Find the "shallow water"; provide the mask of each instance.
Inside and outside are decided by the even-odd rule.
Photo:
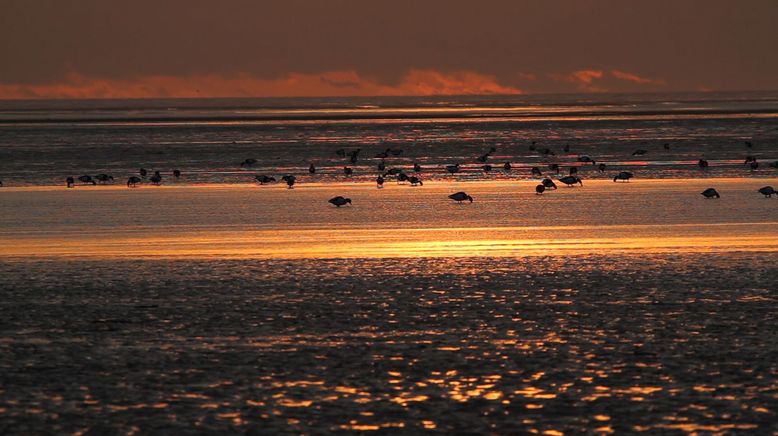
[[[773,229],[778,225],[778,200],[764,197],[755,191],[769,182],[778,187],[778,179],[718,179],[714,180],[634,180],[630,182],[586,181],[583,187],[561,187],[536,196],[533,182],[487,182],[477,183],[431,182],[419,187],[389,183],[382,189],[366,184],[303,185],[290,190],[277,185],[261,186],[146,187],[134,189],[103,187],[5,189],[0,196],[0,257],[61,256],[87,258],[146,257],[255,258],[528,256],[549,254],[570,255],[591,253],[641,251],[778,251]],[[474,203],[457,204],[446,197],[462,189],[476,198]],[[352,206],[337,208],[326,202],[337,194],[352,198]],[[723,197],[708,201],[699,193],[714,185]]]
[[[778,95],[771,93],[696,94],[651,94],[482,97],[341,99],[130,100],[106,101],[0,102],[0,178],[6,186],[61,185],[67,176],[110,174],[121,184],[141,168],[161,171],[166,184],[173,182],[172,171],[177,168],[184,173],[179,183],[250,183],[255,174],[296,174],[302,183],[353,180],[368,181],[376,177],[380,154],[390,148],[403,153],[384,158],[387,168],[411,169],[414,162],[423,166],[422,176],[431,180],[445,177],[444,165],[458,163],[464,168],[457,180],[528,179],[533,165],[547,171],[548,165],[579,166],[578,157],[585,154],[610,167],[604,175],[586,165],[580,167],[585,178],[610,178],[620,170],[631,170],[646,178],[733,177],[776,177],[778,169],[768,166],[778,161]],[[493,147],[497,149],[487,160],[496,170],[484,175],[477,158]],[[335,153],[337,149],[362,150],[355,164]],[[747,155],[757,158],[761,166],[754,170],[743,164]],[[697,160],[704,158],[710,162],[708,170],[699,170]],[[353,166],[354,176],[345,178],[342,167]],[[239,166],[247,158],[258,159],[252,167]],[[312,162],[319,169],[312,177],[307,170]],[[506,161],[514,166],[509,172],[499,170]],[[637,149],[647,150],[644,156],[632,156]],[[541,154],[547,147],[554,155]]]

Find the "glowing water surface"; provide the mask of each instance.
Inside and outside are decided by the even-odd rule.
[[[388,182],[383,190],[369,184],[302,184],[291,190],[279,185],[182,186],[137,188],[80,186],[74,189],[52,187],[4,189],[0,194],[0,257],[51,257],[108,258],[120,257],[269,258],[349,258],[511,256],[561,255],[639,251],[653,252],[778,251],[774,230],[778,224],[778,202],[755,192],[764,185],[778,186],[778,179],[636,180],[626,183],[586,180],[583,187],[563,187],[535,196],[535,182],[430,182],[419,188]],[[475,203],[458,204],[446,198],[450,193],[465,190],[475,198]],[[337,208],[326,202],[338,194],[353,199],[353,205]],[[713,185],[723,198],[707,200],[699,193]]]

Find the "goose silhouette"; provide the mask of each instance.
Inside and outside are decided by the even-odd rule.
[[[377,188],[383,188],[384,181],[385,181],[384,177],[381,175],[379,175],[376,180],[377,186]]]
[[[140,168],[139,171],[139,175],[142,177],[146,177],[147,173],[147,170],[144,168]]]
[[[767,198],[770,198],[774,193],[776,196],[777,199],[778,197],[778,191],[777,191],[771,186],[766,186],[759,189],[758,192],[762,194]]]
[[[414,163],[414,167],[413,168],[415,172],[420,172],[422,171],[422,167],[418,163]]]
[[[177,179],[181,177],[181,171],[177,169],[176,169],[174,170],[173,171],[173,176]]]
[[[700,159],[698,162],[698,166],[701,168],[707,168],[709,167],[709,163],[708,161],[704,159]]]
[[[315,174],[316,172],[316,168],[312,162],[309,166],[309,173],[311,174]]]
[[[535,187],[536,195],[542,195],[546,188],[543,184],[539,184]]]
[[[422,181],[419,177],[415,176],[411,176],[409,179],[411,186],[423,186],[423,182]]]
[[[580,186],[584,185],[582,184],[582,180],[580,177],[571,175],[570,176],[566,176],[559,179],[559,181],[565,184],[569,187],[573,187],[575,184],[579,184]]]
[[[136,176],[132,176],[128,178],[127,183],[127,187],[130,188],[134,188],[138,185],[137,184],[141,182],[141,178]]]
[[[66,182],[67,188],[73,188],[75,183],[74,177],[70,176],[66,178]]]
[[[613,181],[616,182],[617,180],[621,180],[625,182],[634,177],[633,173],[625,171],[623,171],[613,177]]]
[[[287,183],[288,189],[292,189],[296,181],[296,177],[292,175],[286,175],[282,177],[282,181],[283,180]]]
[[[241,167],[248,166],[252,166],[258,162],[257,159],[253,158],[246,158],[240,165]]]
[[[510,162],[506,162],[503,166],[503,170],[506,171],[511,171],[512,167],[512,166]]]
[[[641,156],[646,154],[647,152],[647,150],[643,149],[637,149],[639,150],[635,150],[632,154],[632,156]]]
[[[602,163],[601,162],[598,166],[598,170],[601,172],[605,172],[607,167],[606,164]]]
[[[449,198],[455,201],[460,204],[465,201],[469,201],[471,203],[474,201],[472,197],[464,192],[459,192],[455,193],[448,196],[448,198]]]
[[[344,167],[343,170],[345,176],[351,176],[353,173],[353,169],[349,167]]]
[[[548,189],[552,189],[556,190],[557,189],[557,185],[555,184],[551,178],[547,177],[546,178],[542,180],[541,184],[546,188]]]
[[[594,159],[587,155],[581,155],[583,156],[579,156],[577,159],[578,162],[586,163],[590,163],[593,165],[597,164],[596,163]]]
[[[720,194],[713,188],[708,188],[701,193],[704,197],[709,199],[712,198],[720,198]]]
[[[488,164],[486,164],[482,166],[483,173],[484,172],[491,172],[492,168],[492,165]]]
[[[149,178],[150,182],[155,185],[159,185],[161,183],[162,179],[162,177],[159,171],[155,171],[155,174]]]
[[[455,164],[453,165],[447,165],[445,168],[448,173],[452,174],[456,173],[460,171],[460,166],[459,164]]]
[[[106,174],[99,174],[95,176],[95,179],[101,183],[113,182],[114,180],[115,179],[111,176]]]
[[[351,204],[352,202],[350,198],[345,198],[341,196],[337,196],[328,200],[328,202],[334,205],[338,208],[347,204]]]
[[[85,184],[87,184],[91,183],[92,185],[96,185],[96,182],[91,176],[87,175],[83,175],[79,177],[78,176],[78,180]]]
[[[271,177],[264,175],[257,175],[253,178],[261,185],[263,185],[271,182],[275,182],[277,180],[273,177]]]
[[[532,167],[531,171],[531,175],[534,177],[541,177],[542,175],[542,174],[541,170],[537,167]]]

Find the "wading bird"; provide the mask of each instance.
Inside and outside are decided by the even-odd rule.
[[[551,178],[547,177],[541,181],[541,183],[544,187],[548,189],[552,189],[556,190],[557,189],[557,185],[555,184]]]
[[[257,175],[253,178],[261,185],[263,185],[272,182],[276,182],[276,180],[274,177],[270,177],[265,175]]]
[[[150,182],[155,185],[159,185],[161,183],[162,179],[162,177],[159,171],[155,171],[155,174],[149,178]]]
[[[770,198],[774,193],[778,199],[778,191],[777,191],[771,186],[766,186],[759,189],[758,192],[762,194],[767,198]]]
[[[449,198],[455,201],[460,204],[465,201],[470,201],[468,202],[472,203],[474,198],[464,192],[459,192],[455,193],[448,196],[448,198]]]
[[[240,165],[241,167],[248,166],[252,166],[258,162],[257,159],[251,158],[246,158]]]
[[[377,186],[377,188],[383,188],[384,181],[385,181],[384,177],[381,175],[379,175],[376,180]]]
[[[720,198],[720,194],[713,188],[709,188],[704,191],[700,194],[702,195],[706,198]]]
[[[351,204],[352,202],[350,198],[345,198],[341,196],[337,196],[328,200],[328,202],[334,205],[338,208],[347,204]]]
[[[582,180],[580,177],[571,175],[570,176],[566,176],[559,179],[559,181],[565,184],[570,187],[572,187],[576,184],[578,184],[582,187]]]
[[[422,181],[419,177],[415,176],[411,176],[409,179],[411,186],[423,186],[423,182]]]
[[[614,183],[618,180],[620,180],[625,181],[625,182],[634,177],[633,173],[625,171],[622,171],[613,178]]]
[[[283,180],[287,183],[288,189],[292,189],[296,181],[296,177],[292,175],[286,175],[282,177],[282,181]]]
[[[453,165],[447,165],[445,168],[448,173],[452,174],[456,173],[460,171],[460,166],[459,164],[455,164]]]
[[[115,179],[111,176],[106,174],[99,174],[95,176],[96,180],[101,183],[113,182],[114,180]]]
[[[73,188],[74,186],[75,181],[73,177],[71,176],[70,176],[66,178],[66,182],[67,188]]]
[[[709,165],[708,161],[704,159],[700,159],[698,162],[698,166],[701,168],[708,168],[709,166]]]
[[[535,187],[536,195],[542,195],[546,188],[543,184],[539,184]]]
[[[91,183],[92,185],[96,185],[96,182],[91,176],[87,175],[83,175],[79,177],[78,180],[85,184],[87,184]]]
[[[132,176],[128,178],[127,183],[127,187],[130,188],[134,188],[138,185],[137,184],[141,182],[141,178],[136,176]]]

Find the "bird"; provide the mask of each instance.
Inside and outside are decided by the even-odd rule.
[[[127,183],[127,187],[130,188],[134,188],[138,185],[137,184],[141,182],[141,178],[140,178],[136,176],[132,176],[128,178]]]
[[[703,159],[700,159],[698,162],[698,166],[701,168],[708,168],[709,164],[707,160]]]
[[[96,185],[96,182],[91,176],[87,175],[83,175],[79,177],[78,176],[78,180],[85,184],[91,183],[92,185]]]
[[[513,168],[512,167],[510,162],[506,162],[503,166],[503,170],[505,171],[509,171]]]
[[[490,157],[490,153],[486,153],[477,158],[478,162],[483,163],[485,163],[488,159]]]
[[[384,177],[381,175],[379,175],[376,180],[377,186],[377,188],[383,188],[384,181],[385,181]]]
[[[385,161],[383,160],[381,160],[377,167],[378,171],[384,171],[385,169]]]
[[[345,176],[351,176],[353,173],[353,169],[349,167],[344,167],[343,169]]]
[[[151,183],[155,185],[159,185],[161,183],[162,179],[161,175],[159,171],[155,171],[155,174],[149,179]]]
[[[577,176],[576,176],[571,175],[560,178],[559,181],[569,186],[569,187],[573,187],[575,184],[579,184],[580,186],[584,185],[582,184],[582,180],[581,178]]]
[[[578,168],[573,166],[569,168],[569,175],[574,175],[578,173]]]
[[[492,168],[492,165],[488,164],[486,164],[482,166],[482,170],[485,172],[491,172]]]
[[[272,182],[276,182],[276,180],[274,177],[270,177],[265,175],[257,175],[253,178],[261,185],[263,185]]]
[[[423,186],[423,182],[422,181],[419,177],[415,176],[411,176],[409,179],[411,186]]]
[[[577,161],[580,162],[586,163],[590,163],[593,165],[597,164],[596,163],[592,158],[586,155],[582,155],[577,158]]]
[[[353,164],[356,164],[358,157],[358,156],[361,151],[361,149],[357,149],[355,150],[348,153],[348,154],[350,158],[350,162]]]
[[[766,186],[759,189],[758,192],[762,194],[767,198],[770,198],[774,193],[778,199],[778,191],[777,191],[771,186]]]
[[[546,188],[543,184],[539,184],[535,187],[536,195],[542,195]]]
[[[536,141],[532,141],[531,145],[529,146],[529,150],[531,151],[535,151],[536,149]]]
[[[70,176],[66,178],[66,184],[68,188],[73,188],[74,186],[74,178],[71,176]]]
[[[744,165],[752,162],[756,162],[756,157],[754,156],[749,155],[745,157]]]
[[[422,167],[418,163],[414,163],[414,171],[416,172],[420,172],[422,171]]]
[[[315,166],[312,162],[309,166],[309,173],[311,174],[315,174],[316,170]]]
[[[542,174],[541,170],[537,167],[532,167],[531,171],[531,175],[537,177],[541,177],[542,175]]]
[[[541,181],[541,183],[545,188],[557,190],[557,185],[555,184],[551,178],[547,177]]]
[[[720,196],[718,192],[713,188],[709,188],[704,191],[700,194],[707,198],[720,198]]]
[[[757,169],[759,165],[757,161],[755,159],[754,161],[750,163],[750,167],[752,170],[756,170]]]
[[[345,198],[341,196],[337,196],[328,200],[328,202],[334,205],[338,208],[347,204],[351,204],[352,202],[350,198]]]
[[[622,171],[613,178],[614,183],[618,180],[620,180],[625,181],[625,182],[634,177],[633,173],[626,171]]]
[[[397,174],[396,179],[398,184],[405,182],[410,180],[409,176],[403,172],[401,172]]]
[[[601,172],[605,172],[606,168],[607,168],[606,164],[602,163],[601,162],[598,166],[599,171]]]
[[[549,165],[549,169],[556,172],[556,174],[559,174],[560,170],[560,168],[559,164],[555,163]]]
[[[296,177],[292,175],[286,175],[281,178],[287,183],[289,189],[292,189],[296,181]]]
[[[2,181],[0,179],[0,187],[4,186],[3,185]]]
[[[464,192],[459,192],[455,193],[448,196],[448,198],[449,198],[459,203],[461,203],[467,200],[471,203],[473,202],[473,197],[472,197]]]
[[[663,146],[664,150],[669,151],[670,149],[670,145],[669,143],[665,143]]]
[[[181,177],[181,171],[177,169],[176,169],[174,170],[173,171],[173,176],[177,179]]]
[[[114,180],[115,179],[111,176],[106,174],[99,174],[95,176],[95,178],[96,180],[102,183],[113,182]]]
[[[139,171],[139,175],[142,177],[146,177],[147,173],[147,170],[144,168],[140,168]]]
[[[405,150],[399,149],[395,149],[391,148],[389,149],[388,150],[389,154],[396,157],[402,155],[404,151]]]
[[[448,173],[453,174],[460,171],[460,166],[459,164],[456,164],[452,165],[447,165],[445,168]]]
[[[239,165],[242,167],[247,166],[251,166],[257,163],[258,162],[257,159],[251,158],[247,158]]]
[[[643,149],[637,149],[639,150],[635,150],[632,154],[632,156],[641,156],[646,154],[647,152],[647,150]]]

